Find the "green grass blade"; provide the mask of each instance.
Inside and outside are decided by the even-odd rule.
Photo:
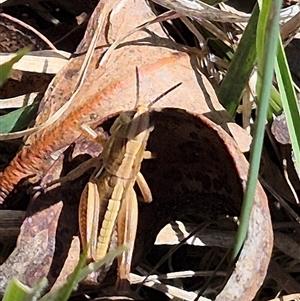
[[[8,133],[23,130],[21,129],[27,128],[30,123],[33,119],[37,111],[39,103],[38,102],[34,102],[33,104],[13,111],[0,117],[0,134]]]
[[[245,87],[248,81],[256,59],[256,47],[254,42],[256,37],[256,32],[259,12],[258,5],[256,5],[252,13],[252,15],[241,39],[240,43],[232,60],[230,66],[218,92],[218,98],[221,103],[231,115],[235,114]]]
[[[7,133],[14,131],[18,131],[18,130],[26,128],[32,120],[38,107],[38,103],[35,103],[30,106],[24,107],[2,116],[0,116],[0,134]],[[12,70],[12,66],[22,58],[26,54],[31,50],[27,47],[22,49],[17,52],[15,57],[0,66],[0,86],[8,79],[10,75]]]
[[[0,86],[8,79],[11,73],[12,67],[15,63],[19,61],[22,57],[30,51],[30,48],[26,47],[17,52],[15,57],[12,58],[12,59],[5,63],[1,65],[0,66]]]
[[[268,120],[272,120],[273,118],[273,114],[275,114],[277,116],[281,114],[283,109],[282,105],[281,96],[277,90],[274,86],[272,86],[271,95],[270,99]]]
[[[299,171],[300,163],[300,118],[299,109],[291,75],[288,65],[283,46],[281,41],[279,42],[277,61],[275,66],[275,70],[284,110],[286,116],[287,124],[289,132],[293,150],[296,162],[297,168]]]
[[[253,206],[255,190],[257,182],[265,128],[265,124],[268,110],[273,78],[275,61],[278,47],[279,25],[279,17],[282,1],[280,0],[263,0],[259,16],[257,32],[257,38],[256,42],[257,48],[258,80],[257,87],[258,107],[256,116],[257,116],[254,129],[254,136],[250,153],[250,163],[247,183],[240,216],[237,234],[237,241],[234,248],[232,256],[232,260],[235,260],[244,242],[249,224],[250,214]]]
[[[85,250],[81,256],[79,261],[74,271],[73,272],[70,276],[67,282],[60,288],[57,291],[46,294],[41,300],[46,300],[51,301],[49,300],[63,301],[67,301],[69,298],[73,290],[77,289],[78,282],[77,280],[81,270],[84,266],[86,262],[87,257],[87,253]]]
[[[107,254],[103,260],[96,262],[91,263],[87,266],[82,269],[80,274],[79,277],[79,282],[85,279],[91,272],[99,270],[103,265],[114,260],[114,258],[118,257],[120,255],[129,248],[125,245],[118,247],[115,250],[111,251],[108,253]]]
[[[77,289],[78,283],[85,279],[92,271],[97,271],[105,264],[112,261],[116,257],[123,253],[128,248],[125,246],[121,246],[110,252],[106,255],[104,259],[98,262],[92,263],[84,267],[86,260],[86,252],[81,256],[80,260],[75,269],[68,279],[67,283],[66,283],[61,287],[54,291],[50,292],[40,299],[40,301],[67,301],[70,296],[72,291]]]
[[[32,288],[29,287],[23,284],[18,280],[14,277],[9,281],[9,282],[5,291],[2,301],[30,301],[37,300],[37,299],[41,294],[45,287],[47,286],[48,282],[46,278],[43,278],[36,287]]]

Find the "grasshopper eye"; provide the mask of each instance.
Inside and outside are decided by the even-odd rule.
[[[132,119],[132,116],[129,116],[129,114],[121,114],[119,117],[119,122],[123,125],[130,123]]]

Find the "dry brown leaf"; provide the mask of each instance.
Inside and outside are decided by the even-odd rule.
[[[139,68],[140,80],[141,102],[149,102],[179,82],[183,83],[176,91],[163,98],[156,106],[163,107],[176,107],[207,114],[210,118],[228,130],[228,122],[231,127],[238,128],[232,121],[230,117],[219,103],[211,86],[204,76],[199,71],[198,58],[185,52],[178,46],[166,37],[159,24],[152,24],[147,31],[138,31],[124,41],[117,50],[113,52],[109,59],[103,67],[96,68],[100,58],[107,46],[119,36],[124,36],[132,27],[132,21],[143,23],[152,19],[148,8],[143,1],[135,3],[126,0],[124,8],[120,3],[115,3],[111,0],[106,2],[101,2],[90,21],[90,26],[94,29],[88,28],[85,39],[78,48],[77,52],[85,53],[87,46],[97,27],[100,11],[104,6],[106,15],[114,7],[109,20],[110,28],[106,34],[104,25],[93,57],[86,74],[85,81],[78,94],[63,116],[55,123],[39,133],[30,136],[26,143],[31,146],[25,148],[19,153],[0,179],[2,191],[10,190],[25,176],[36,174],[35,178],[29,179],[33,182],[41,178],[44,173],[54,162],[50,155],[54,152],[60,152],[78,138],[82,133],[80,128],[81,124],[96,124],[104,120],[105,118],[120,111],[133,109],[136,101],[136,92],[135,67]],[[79,81],[79,71],[84,58],[82,54],[69,61],[50,85],[42,103],[36,125],[39,125],[47,120],[65,103],[70,99]],[[20,159],[26,170],[17,175],[14,170]],[[236,136],[236,140],[250,140],[246,134]]]
[[[230,127],[234,126],[240,134],[235,138],[241,141],[249,141],[248,136],[232,122],[231,118],[219,103],[212,87],[199,70],[198,57],[173,42],[166,36],[159,24],[153,24],[146,30],[136,32],[126,39],[110,56],[102,67],[98,67],[99,60],[105,51],[114,40],[125,35],[129,30],[154,18],[148,6],[142,1],[125,1],[108,0],[100,2],[90,20],[85,37],[74,56],[52,82],[41,105],[37,125],[42,124],[68,100],[78,85],[79,71],[88,47],[98,25],[100,16],[105,21],[91,62],[87,70],[84,83],[70,106],[59,120],[43,131],[30,136],[27,141],[28,146],[23,148],[0,178],[2,197],[24,177],[36,173],[33,182],[42,178],[50,167],[52,167],[44,181],[58,177],[62,168],[61,160],[53,164],[67,146],[78,140],[82,133],[79,127],[83,124],[102,125],[105,120],[120,111],[133,109],[136,102],[136,93],[137,87],[135,70],[138,66],[139,76],[140,103],[148,103],[178,83],[182,85],[164,97],[157,103],[151,116],[155,124],[155,129],[149,140],[149,150],[155,154],[155,159],[143,163],[143,171],[150,186],[154,199],[153,203],[141,208],[139,233],[137,239],[136,262],[148,250],[160,228],[183,212],[187,213],[196,208],[204,214],[204,218],[214,218],[220,214],[239,214],[247,173],[247,162],[231,137],[223,131],[221,127],[230,133]],[[260,186],[258,186],[247,239],[236,268],[217,300],[234,300],[233,293],[237,299],[251,300],[260,286],[264,278],[272,247],[272,232],[266,197]],[[72,235],[76,232],[76,208],[81,190],[88,176],[85,176],[74,184],[68,183],[46,193],[30,204],[30,211],[37,223],[44,221],[47,204],[64,202],[63,212],[67,211],[67,204],[72,207],[64,225],[56,229],[56,237],[52,231],[51,244],[47,244],[46,249],[58,248],[62,258],[51,258],[45,265],[45,270],[50,269],[49,263],[53,263],[50,272],[51,283],[57,277],[68,253]],[[0,270],[3,279],[7,279],[8,268],[5,263]],[[29,246],[27,262],[32,261],[33,249]],[[18,261],[16,252],[7,262]],[[66,231],[68,235],[67,239],[58,236]],[[22,237],[31,236],[23,232],[19,239],[25,243]],[[257,248],[261,249],[263,244],[263,251],[257,254]],[[84,149],[86,143],[77,146]],[[199,114],[209,117],[213,122]],[[62,212],[59,221],[63,220]],[[37,247],[35,242],[32,246]]]

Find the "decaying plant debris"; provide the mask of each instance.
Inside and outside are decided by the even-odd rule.
[[[27,93],[39,93],[40,102],[34,126],[38,130],[24,139],[24,144],[14,158],[5,163],[4,173],[0,175],[0,200],[7,209],[29,200],[18,184],[26,180],[30,185],[46,183],[63,176],[90,157],[97,157],[102,150],[102,145],[83,136],[81,126],[86,123],[97,131],[103,127],[107,133],[117,113],[134,109],[139,89],[139,101],[147,104],[176,84],[182,84],[172,93],[166,95],[154,106],[150,115],[154,128],[149,139],[148,147],[154,158],[143,161],[142,170],[153,194],[152,204],[139,204],[139,221],[133,264],[136,269],[130,279],[132,283],[142,282],[135,273],[147,275],[168,250],[166,245],[174,245],[191,233],[192,238],[169,258],[172,272],[183,271],[180,277],[187,277],[190,269],[198,276],[161,283],[151,275],[145,285],[156,287],[158,291],[141,291],[141,296],[150,300],[162,298],[160,291],[169,290],[170,294],[185,300],[194,300],[202,286],[223,258],[225,262],[199,300],[270,300],[281,288],[288,294],[299,292],[298,277],[298,224],[286,216],[297,214],[294,197],[270,146],[266,143],[261,170],[261,178],[265,191],[258,183],[247,239],[234,269],[226,276],[226,250],[232,246],[236,225],[233,220],[239,213],[246,182],[248,163],[244,156],[249,150],[251,136],[235,122],[218,101],[215,90],[226,73],[227,63],[215,54],[199,31],[198,25],[180,15],[171,14],[169,18],[180,17],[183,23],[171,20],[172,28],[152,21],[157,17],[145,1],[107,1],[85,1],[78,5],[65,1],[50,4],[49,11],[58,4],[59,10],[70,12],[70,18],[62,21],[46,11],[38,28],[51,42],[47,43],[39,35],[28,33],[28,28],[21,33],[26,38],[16,43],[15,35],[21,25],[0,18],[0,23],[6,35],[5,51],[13,52],[29,43],[35,45],[33,49],[53,49],[39,55],[45,70],[15,70],[6,86],[29,78],[34,84],[43,77],[43,85],[28,91],[21,88],[18,96],[6,94],[12,89],[2,86],[7,103],[22,104]],[[20,232],[16,246],[12,252],[7,252],[0,268],[0,289],[2,293],[9,279],[14,275],[25,284],[30,286],[46,275],[53,290],[64,282],[77,263],[80,252],[77,216],[80,196],[92,170],[73,181],[52,187],[32,197],[25,215],[17,211],[9,211],[16,221],[11,227],[14,231],[10,238]],[[230,47],[242,31],[244,24],[230,24],[222,25],[203,20],[203,27],[212,31]],[[296,195],[299,190],[299,181],[295,172],[293,162],[289,159],[288,172]],[[112,271],[97,291],[105,294],[104,286],[113,286],[116,271]],[[40,8],[38,1],[30,1],[29,21],[40,20],[33,12]],[[7,1],[2,4],[5,15],[17,9],[19,4]],[[84,34],[80,43],[68,42],[73,31]],[[65,37],[58,37],[58,31],[65,26],[70,28]],[[55,64],[55,71],[48,70],[49,54]],[[167,264],[163,264],[158,273],[168,274]],[[230,30],[237,35],[232,39],[226,35]],[[275,246],[271,260],[274,229],[275,233]],[[92,287],[82,285],[83,291],[90,292]],[[288,209],[279,208],[276,198]],[[120,41],[116,48],[109,48],[116,41]],[[136,82],[136,67],[140,81]],[[269,210],[271,206],[273,230]],[[133,30],[143,24],[143,29]],[[3,143],[10,148],[10,141]],[[266,295],[271,286],[271,295]],[[78,21],[80,13],[83,22]]]

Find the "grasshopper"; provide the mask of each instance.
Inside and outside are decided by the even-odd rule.
[[[127,244],[129,249],[122,254],[118,261],[118,277],[117,286],[118,290],[125,291],[128,289],[129,281],[129,276],[136,233],[138,216],[137,199],[134,187],[136,181],[139,186],[145,202],[152,202],[152,197],[151,192],[140,170],[143,159],[151,158],[151,153],[145,150],[149,136],[153,128],[150,124],[149,108],[162,97],[180,85],[181,84],[177,84],[148,105],[138,105],[135,111],[126,112],[122,112],[111,127],[110,131],[111,135],[108,139],[99,158],[102,160],[102,167],[93,174],[85,187],[81,197],[79,209],[79,229],[83,248],[87,248],[89,261],[97,261],[103,259],[108,251],[115,225],[117,226],[118,236],[118,245]]]
[[[136,180],[140,188],[145,202],[152,202],[152,197],[151,192],[140,172],[141,163],[144,158],[150,158],[150,153],[146,151],[146,145],[150,133],[153,128],[150,125],[148,107],[144,106],[138,106],[136,113],[132,112],[121,113],[111,128],[111,135],[104,147],[101,157],[103,166],[93,175],[83,191],[80,202],[79,213],[80,232],[83,248],[89,244],[88,251],[88,258],[95,261],[100,260],[104,258],[108,250],[115,225],[117,222],[118,236],[118,244],[122,244],[126,243],[130,246],[128,251],[124,253],[119,261],[119,273],[120,287],[124,286],[123,283],[128,281],[131,260],[137,224],[137,201],[134,186]],[[87,222],[93,221],[90,227]],[[99,237],[98,235],[98,227],[100,227]]]

